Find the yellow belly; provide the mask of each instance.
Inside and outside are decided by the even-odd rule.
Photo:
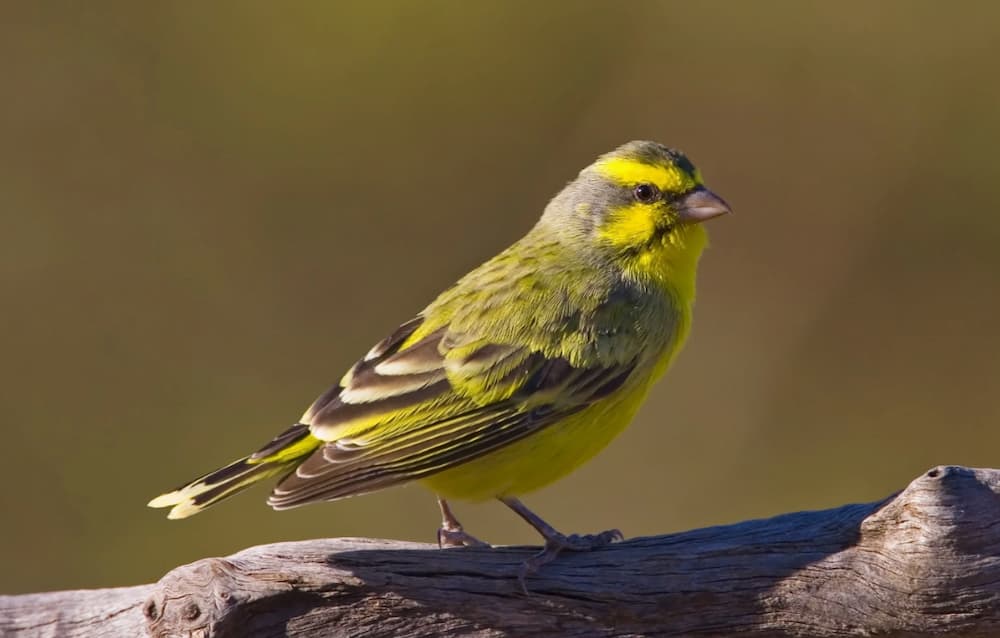
[[[444,498],[467,500],[483,500],[499,496],[516,496],[536,490],[566,475],[598,453],[628,425],[645,396],[649,383],[640,382],[630,389],[623,388],[620,392],[519,441],[477,459],[423,479],[422,483]]]

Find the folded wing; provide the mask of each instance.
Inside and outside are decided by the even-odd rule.
[[[449,331],[448,326],[428,332],[420,317],[404,324],[359,361],[337,386],[319,398],[303,417],[315,436],[327,442],[276,487],[268,503],[280,510],[315,501],[331,500],[368,492],[431,475],[509,445],[580,410],[620,387],[635,367],[635,361],[583,368],[573,366],[567,359],[518,346]]]

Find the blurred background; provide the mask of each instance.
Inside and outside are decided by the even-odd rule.
[[[455,279],[526,232],[553,193],[596,156],[632,138],[650,138],[684,149],[737,213],[712,223],[692,341],[630,429],[593,463],[525,501],[563,530],[585,532],[616,526],[632,537],[882,498],[937,463],[1000,467],[1000,337],[998,333],[1000,85],[1000,5],[964,3],[962,13],[935,3],[515,2],[385,2],[373,3],[24,3],[4,6],[0,20],[0,398],[3,460],[0,464],[0,593],[149,583],[180,563],[273,541],[329,536],[368,536],[433,541],[439,520],[432,495],[418,485],[278,514],[265,506],[263,486],[189,520],[170,522],[144,505],[150,497],[255,449],[286,427],[361,354]],[[469,531],[496,543],[537,543],[535,533],[500,505],[456,505]]]

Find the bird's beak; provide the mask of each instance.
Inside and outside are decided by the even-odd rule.
[[[700,223],[715,217],[732,212],[728,204],[720,197],[704,187],[699,187],[680,199],[677,207],[679,220],[683,223]]]

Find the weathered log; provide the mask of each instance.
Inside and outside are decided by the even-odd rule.
[[[405,636],[732,636],[1000,636],[1000,470],[936,467],[913,481],[905,490],[882,501],[626,541],[595,552],[565,555],[528,580],[531,595],[522,594],[517,578],[519,565],[535,548],[443,549],[421,544],[363,539],[318,540],[253,547],[226,558],[208,558],[170,571],[155,586],[0,597],[0,633],[3,637],[56,636],[254,637]]]

